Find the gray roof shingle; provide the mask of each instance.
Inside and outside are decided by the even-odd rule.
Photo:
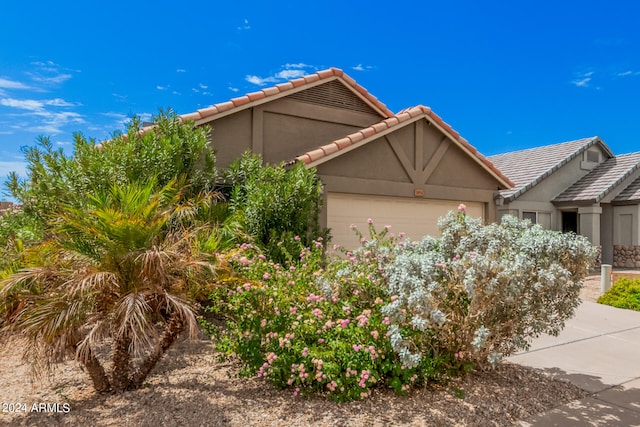
[[[576,140],[496,155],[488,156],[489,160],[515,184],[512,189],[499,191],[508,202],[513,200],[539,183],[548,176],[596,143],[600,143],[610,157],[614,156],[598,136]]]
[[[613,202],[638,201],[640,200],[640,178],[637,178],[628,186],[617,196],[613,200]]]
[[[580,202],[589,201],[597,203],[625,179],[629,177],[632,173],[640,168],[640,152],[636,152],[611,158],[600,164],[586,175],[555,198],[552,202]]]

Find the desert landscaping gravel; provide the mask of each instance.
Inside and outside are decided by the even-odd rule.
[[[517,425],[518,421],[585,396],[586,392],[564,381],[555,379],[541,371],[504,362],[495,371],[474,373],[446,384],[415,389],[406,396],[399,396],[390,390],[378,389],[368,399],[347,403],[336,403],[320,396],[293,396],[291,390],[277,390],[263,379],[235,377],[237,362],[232,360],[220,361],[209,340],[203,337],[197,341],[183,342],[169,352],[150,375],[145,388],[120,395],[97,395],[88,384],[88,376],[72,361],[58,367],[54,374],[31,384],[28,367],[21,362],[19,346],[4,348],[0,356],[0,426],[270,426],[378,426],[397,425],[420,426],[502,426]],[[586,279],[582,294],[584,300],[595,301],[599,293],[599,276]]]

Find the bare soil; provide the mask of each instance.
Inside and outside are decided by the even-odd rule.
[[[399,396],[387,389],[379,389],[362,402],[335,403],[321,396],[293,396],[290,390],[277,390],[266,381],[255,378],[238,378],[235,373],[239,366],[235,361],[220,361],[209,340],[202,338],[195,341],[180,343],[166,355],[149,377],[145,388],[120,395],[99,395],[91,389],[88,376],[73,362],[64,363],[49,377],[31,384],[27,366],[21,363],[19,347],[5,349],[0,358],[0,426],[48,426],[67,425],[114,426],[270,426],[308,425],[313,426],[385,426],[390,425],[427,426],[508,426],[586,395],[586,392],[567,382],[551,378],[543,372],[506,362],[491,372],[476,372],[447,384],[413,390],[406,396]],[[584,300],[594,301],[599,294],[599,276],[586,279],[582,294]]]

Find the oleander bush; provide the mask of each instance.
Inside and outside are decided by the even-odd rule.
[[[318,238],[310,248],[300,244],[300,258],[285,257],[288,261],[278,264],[271,261],[254,246],[243,245],[233,261],[238,275],[210,299],[215,302],[209,310],[226,318],[227,328],[215,329],[217,346],[228,354],[237,354],[244,364],[241,374],[269,378],[276,386],[292,388],[294,395],[304,392],[320,392],[338,401],[367,397],[375,386],[388,386],[403,394],[415,384],[443,380],[475,368],[497,363],[501,357],[528,346],[526,339],[544,333],[557,334],[577,306],[581,280],[596,252],[583,237],[544,230],[513,218],[505,218],[502,224],[484,225],[466,216],[462,204],[461,211],[441,219],[442,238],[437,239],[428,237],[419,242],[404,241],[391,234],[388,226],[378,233],[369,221],[370,238],[361,237],[362,246],[351,252],[343,250],[341,256],[322,257],[323,241]]]
[[[264,251],[267,257],[277,262],[283,262],[289,254],[296,257],[300,255],[299,246],[294,239],[296,235],[306,246],[314,244],[314,239],[320,236],[326,239],[328,235],[327,231],[320,228],[318,219],[322,203],[322,185],[317,176],[315,169],[307,169],[301,162],[287,167],[283,164],[275,165],[264,165],[261,156],[246,151],[241,157],[233,162],[225,173],[227,182],[232,186],[229,196],[229,210],[244,226],[247,232]],[[282,245],[288,250],[283,252]]]
[[[624,277],[616,281],[607,292],[598,298],[597,302],[601,304],[609,305],[614,307],[633,310],[640,311],[640,279],[631,279]]]

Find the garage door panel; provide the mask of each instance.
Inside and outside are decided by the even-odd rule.
[[[418,240],[425,235],[439,236],[437,220],[451,210],[456,211],[460,202],[441,200],[412,199],[395,197],[372,196],[338,193],[328,193],[327,198],[327,212],[328,226],[331,230],[333,242],[344,247],[352,248],[358,245],[357,237],[349,227],[352,223],[368,238],[367,219],[372,219],[378,230],[387,225],[392,225],[392,231],[396,233],[403,232],[412,240]],[[473,202],[464,202],[467,207],[467,212],[471,217],[483,218],[483,203]]]

